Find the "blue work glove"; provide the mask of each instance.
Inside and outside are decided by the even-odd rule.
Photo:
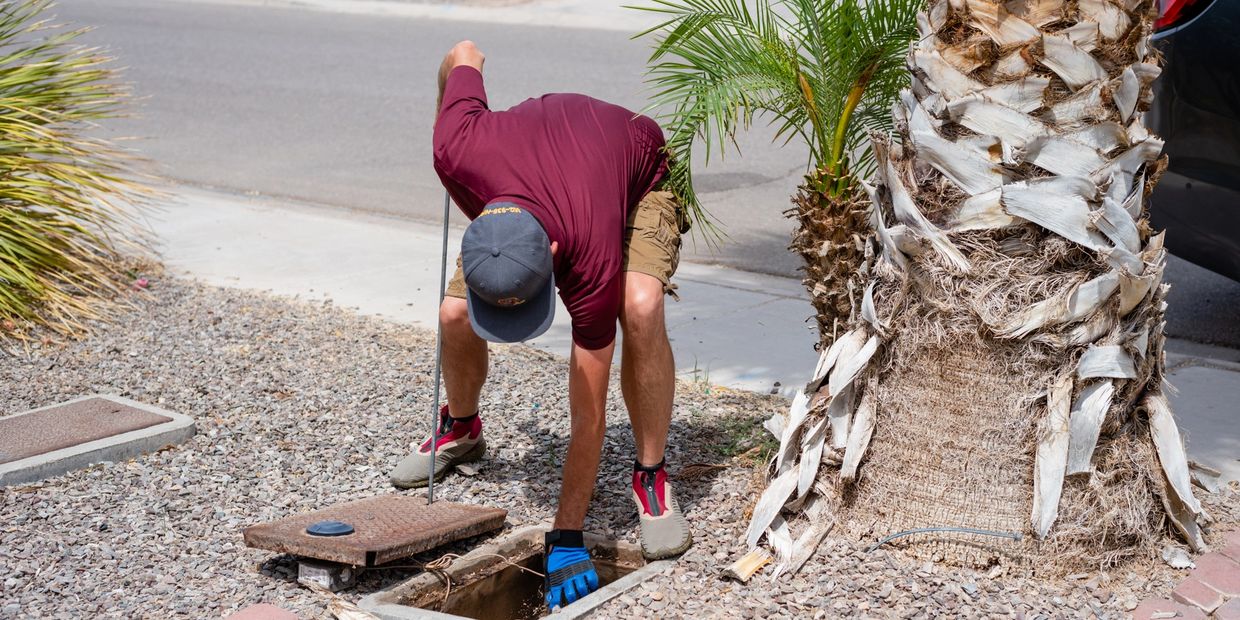
[[[599,588],[599,578],[584,544],[582,532],[578,530],[553,530],[546,535],[545,578],[545,599],[549,609],[565,606],[588,595]]]

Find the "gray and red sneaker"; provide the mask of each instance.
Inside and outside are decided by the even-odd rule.
[[[458,464],[472,462],[480,459],[484,454],[486,445],[482,435],[482,424],[479,416],[475,415],[468,418],[454,419],[449,415],[447,404],[440,409],[439,437],[435,457],[435,480],[439,480]],[[432,461],[431,450],[432,438],[428,437],[414,452],[401,461],[391,473],[390,478],[393,485],[399,488],[416,488],[426,486],[429,481]]]
[[[634,499],[638,507],[641,530],[641,543],[643,555],[648,559],[662,559],[681,554],[691,546],[692,538],[686,521],[673,494],[666,472],[665,464],[661,462],[656,468],[647,468],[635,463],[632,486]]]

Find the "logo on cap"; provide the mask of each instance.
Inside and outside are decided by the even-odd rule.
[[[507,207],[495,207],[484,210],[479,217],[488,215],[509,214],[523,213],[521,209],[517,207],[505,206]]]

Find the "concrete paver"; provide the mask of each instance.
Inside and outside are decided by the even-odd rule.
[[[1173,617],[1178,619],[1193,620],[1203,619],[1207,617],[1205,613],[1195,607],[1164,599],[1153,599],[1142,602],[1132,613],[1133,620],[1151,620],[1155,618],[1167,618],[1166,614],[1179,614]]]
[[[299,620],[300,617],[289,611],[268,603],[263,603],[247,607],[227,617],[226,620]]]
[[[1182,582],[1173,590],[1172,597],[1175,601],[1195,607],[1207,614],[1211,613],[1223,604],[1225,599],[1221,594],[1198,579],[1190,577]]]
[[[1218,620],[1240,620],[1240,598],[1230,600],[1220,607],[1216,609],[1212,617]]]
[[[1236,529],[1225,533],[1225,541],[1223,547],[1218,551],[1227,556],[1236,562],[1240,562],[1240,529]]]
[[[1212,552],[1195,559],[1196,567],[1192,572],[1193,577],[1203,582],[1211,588],[1229,598],[1240,596],[1240,564],[1228,557],[1218,552]]]

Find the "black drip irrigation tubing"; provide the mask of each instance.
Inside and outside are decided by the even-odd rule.
[[[948,527],[930,527],[906,530],[889,535],[881,539],[875,544],[868,548],[865,552],[869,553],[874,551],[891,540],[914,534],[924,533],[945,532],[974,534],[1013,539],[1015,541],[1020,541],[1022,537],[1021,533],[1003,532],[970,528]]]

